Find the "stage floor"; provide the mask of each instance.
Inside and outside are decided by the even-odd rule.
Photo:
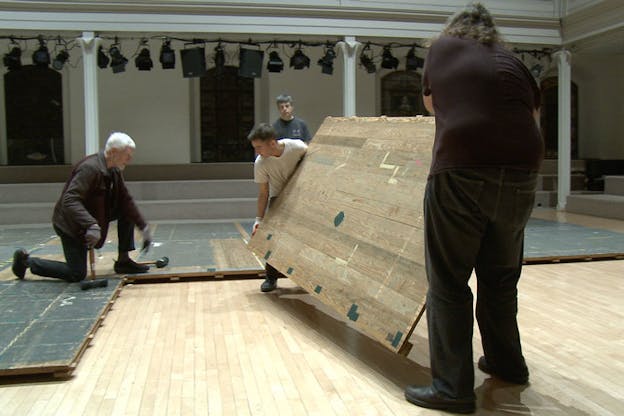
[[[21,246],[35,256],[63,260],[63,254],[59,240],[49,225],[2,226],[0,236],[0,294],[3,300],[0,309],[0,376],[17,374],[50,373],[57,374],[70,373],[99,324],[123,283],[113,270],[113,262],[117,254],[116,231],[113,226],[106,245],[97,251],[96,270],[97,278],[111,278],[109,288],[80,291],[78,284],[43,278],[27,273],[25,281],[17,281],[11,271],[12,252]],[[154,260],[165,256],[169,257],[169,264],[163,268],[152,267],[149,274],[132,276],[127,282],[178,280],[189,278],[201,279],[238,278],[261,278],[264,263],[246,248],[253,222],[206,222],[171,221],[151,224],[154,230],[154,245],[147,254],[135,255],[137,260]],[[532,217],[525,232],[525,263],[540,263],[624,258],[624,232],[608,230]]]

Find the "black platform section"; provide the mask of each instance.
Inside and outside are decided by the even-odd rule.
[[[606,230],[586,227],[572,224],[562,223],[532,218],[527,225],[525,232],[524,261],[526,264],[598,260],[617,259],[624,259],[624,233],[620,233]]]
[[[47,280],[0,281],[0,376],[27,375],[34,374],[60,376],[70,375],[121,288],[121,279],[110,279],[107,287],[82,291],[78,283]]]

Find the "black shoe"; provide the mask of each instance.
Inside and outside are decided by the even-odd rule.
[[[445,411],[455,413],[467,414],[475,412],[476,406],[476,401],[473,399],[467,399],[463,400],[445,397],[434,391],[432,386],[420,386],[408,385],[405,390],[405,398],[411,403],[421,407]]]
[[[269,292],[275,290],[277,286],[277,279],[272,277],[267,277],[261,286],[261,291],[264,292]]]
[[[498,371],[490,366],[486,360],[485,356],[481,356],[478,361],[477,365],[480,370],[485,373],[496,377],[506,382],[521,385],[528,384],[528,371],[525,371],[520,374],[507,374]]]
[[[114,269],[115,273],[120,274],[132,274],[145,273],[149,270],[149,266],[139,264],[130,259],[121,262],[119,261],[114,261]]]
[[[14,253],[13,257],[12,270],[15,276],[20,279],[24,279],[25,273],[28,267],[28,260],[29,256],[26,250],[22,248],[18,248]]]

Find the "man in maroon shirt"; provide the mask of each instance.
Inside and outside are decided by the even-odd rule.
[[[533,208],[538,171],[543,157],[543,144],[537,123],[540,95],[536,82],[522,62],[504,47],[491,15],[481,4],[475,3],[451,18],[439,38],[432,43],[425,62],[423,81],[423,100],[428,111],[435,115],[436,130],[431,167],[424,198],[425,240],[425,259],[429,285],[426,303],[432,382],[430,386],[406,386],[405,399],[418,406],[459,413],[473,413],[476,405],[472,343],[473,329],[473,294],[467,283],[474,269],[477,279],[476,316],[481,334],[484,355],[477,361],[480,370],[511,383],[526,384],[529,373],[522,353],[517,320],[517,284],[522,268],[524,229]]]
[[[134,250],[134,225],[140,229],[143,237],[143,251],[148,249],[152,239],[149,227],[134,202],[125,185],[122,172],[131,161],[136,147],[134,141],[126,134],[117,132],[110,135],[106,143],[104,151],[86,157],[75,166],[55,206],[52,221],[53,227],[61,240],[66,262],[62,262],[32,257],[23,249],[15,250],[12,267],[13,273],[22,280],[28,267],[33,274],[75,282],[83,280],[87,272],[87,249],[92,248],[101,248],[105,242],[110,221],[117,220],[118,242],[118,259],[114,265],[115,272],[120,274],[141,273],[148,271],[148,266],[138,264],[129,257],[128,252]]]

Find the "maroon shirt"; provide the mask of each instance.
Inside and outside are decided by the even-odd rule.
[[[534,79],[524,64],[509,51],[499,45],[484,45],[474,40],[442,36],[431,45],[424,65],[423,95],[432,95],[436,124],[436,131],[430,175],[442,170],[456,168],[505,167],[537,171],[543,158],[544,144],[532,113],[540,107],[540,92]]]

